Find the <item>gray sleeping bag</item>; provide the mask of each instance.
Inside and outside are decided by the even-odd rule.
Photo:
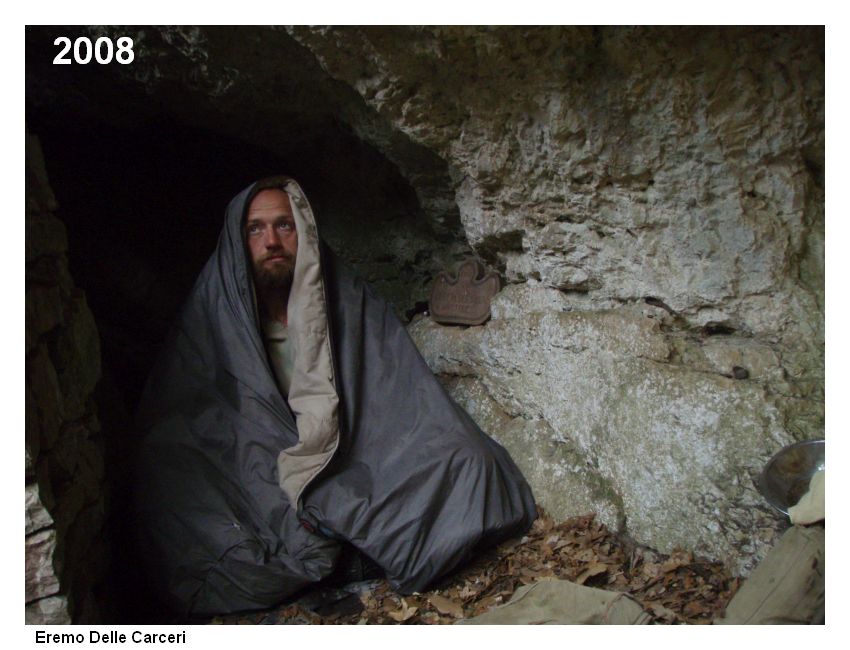
[[[314,215],[298,184],[283,177],[271,184],[289,193],[299,238],[288,312],[295,349],[294,372],[288,400],[279,391],[260,332],[242,225],[250,199],[269,183],[248,187],[230,202],[218,246],[203,270],[148,380],[137,418],[144,434],[138,465],[137,514],[149,574],[158,592],[184,615],[206,615],[270,607],[332,571],[344,539],[383,568],[392,587],[402,593],[422,590],[467,559],[476,546],[493,544],[527,529],[537,514],[531,490],[505,450],[485,434],[445,392],[386,303],[369,286],[346,273],[318,237]]]

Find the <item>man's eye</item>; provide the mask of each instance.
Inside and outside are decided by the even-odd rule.
[[[293,229],[293,225],[288,222],[284,222],[278,225],[279,229],[286,231],[289,231]]]
[[[261,230],[258,224],[250,224],[247,228],[247,232],[252,235],[260,233]]]

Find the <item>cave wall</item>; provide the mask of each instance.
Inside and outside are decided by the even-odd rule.
[[[542,504],[561,517],[591,510],[639,541],[667,551],[680,545],[747,571],[765,552],[783,524],[756,493],[753,481],[768,457],[786,443],[823,435],[824,54],[822,28],[336,28],[294,27],[288,31],[315,55],[330,75],[354,88],[384,120],[447,161],[466,238],[477,253],[501,270],[509,284],[495,301],[493,320],[483,327],[458,330],[419,320],[410,329],[433,370],[445,377],[455,397],[518,458]]]
[[[326,74],[310,51],[291,38],[284,27],[110,26],[80,27],[28,27],[27,81],[28,113],[58,132],[75,120],[132,131],[164,118],[194,134],[205,132],[243,143],[248,150],[261,149],[275,155],[280,165],[261,169],[263,174],[289,173],[299,180],[319,217],[322,235],[347,262],[394,304],[400,316],[416,302],[427,300],[431,277],[471,253],[462,229],[446,162],[377,115],[353,89]],[[136,58],[131,66],[52,66],[53,40],[58,34],[100,36],[133,36]],[[210,156],[187,159],[184,164],[208,170],[210,179],[221,179],[220,167],[237,168],[231,160],[222,161],[222,152],[210,152]],[[218,229],[227,200],[256,178],[236,171],[230,183],[218,182],[216,187],[230,187],[231,195],[207,215]],[[127,148],[122,163],[132,167],[133,149]],[[191,189],[204,192],[203,179],[197,179]],[[250,160],[244,171],[258,169]]]
[[[58,206],[48,181],[38,138],[27,133],[26,148],[26,390],[26,480],[25,563],[26,623],[39,624],[93,623],[102,620],[103,613],[94,594],[97,582],[103,578],[109,551],[103,536],[107,497],[103,444],[94,393],[100,374],[100,352],[98,332],[83,292],[76,287],[67,266],[67,236],[65,226],[54,214]]]
[[[419,315],[408,328],[427,361],[460,403],[516,457],[542,505],[558,518],[595,510],[606,523],[640,542],[668,552],[677,545],[722,561],[744,574],[763,556],[784,524],[755,491],[754,479],[772,453],[791,441],[823,436],[824,42],[821,28],[301,27],[89,27],[80,33],[132,34],[138,46],[135,65],[68,70],[61,75],[28,53],[28,112],[50,133],[70,117],[131,130],[157,116],[271,152],[305,185],[325,236],[346,261],[405,313],[427,297],[433,275],[472,252],[501,273],[506,285],[494,301],[492,319],[482,327],[442,327]],[[39,28],[27,34],[36,54],[57,28]],[[170,267],[147,260],[147,268],[167,280]],[[222,162],[213,154],[195,163],[211,170]],[[222,206],[209,219],[211,233],[218,231]]]

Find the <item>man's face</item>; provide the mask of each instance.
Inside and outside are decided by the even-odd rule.
[[[245,240],[251,256],[255,282],[261,289],[287,289],[291,283],[297,251],[297,234],[291,206],[288,195],[281,190],[267,189],[259,192],[250,203],[246,217],[245,230]]]

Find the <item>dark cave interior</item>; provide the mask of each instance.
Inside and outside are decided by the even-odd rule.
[[[107,514],[112,554],[109,575],[99,595],[114,622],[163,622],[165,615],[147,589],[134,557],[145,550],[134,547],[132,521],[122,514],[127,512],[134,446],[133,413],[157,351],[200,270],[215,247],[228,201],[254,180],[272,174],[289,173],[305,188],[321,223],[323,218],[330,229],[380,228],[383,221],[418,211],[416,195],[391,162],[333,117],[291,114],[290,144],[265,147],[190,122],[170,109],[166,97],[148,94],[104,66],[53,66],[51,44],[56,33],[73,33],[76,28],[40,27],[27,29],[26,129],[39,138],[49,179],[68,238],[68,262],[75,284],[84,291],[100,336],[102,377],[95,396],[105,444],[108,485]]]

